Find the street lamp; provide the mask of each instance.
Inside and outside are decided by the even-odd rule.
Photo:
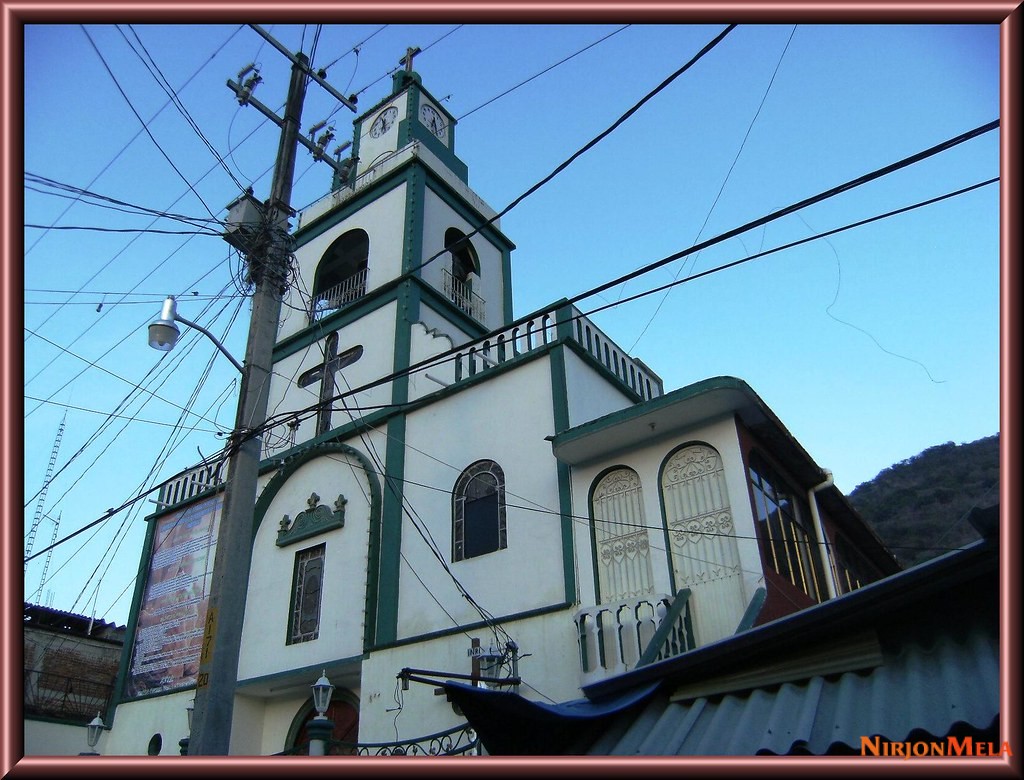
[[[105,725],[100,716],[98,711],[96,717],[86,726],[87,730],[87,741],[90,751],[81,753],[78,755],[99,755],[95,748],[104,729]]]
[[[181,334],[175,322],[180,322],[205,334],[241,373],[245,373],[243,366],[232,356],[218,339],[209,331],[198,324],[179,315],[176,310],[176,302],[174,296],[168,296],[165,300],[160,318],[149,325],[149,344],[152,348],[165,352],[172,350]]]
[[[334,730],[334,723],[324,715],[330,705],[331,697],[336,687],[327,679],[325,669],[321,677],[312,685],[314,706],[317,714],[307,726],[307,732],[310,740],[309,749],[309,756],[323,756],[326,752],[326,744]]]
[[[189,734],[191,734],[194,708],[194,699],[191,699],[186,709],[187,721]],[[188,754],[188,749],[190,742],[190,736],[185,737],[179,741],[180,754],[183,756]]]

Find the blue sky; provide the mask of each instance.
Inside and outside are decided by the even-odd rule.
[[[998,26],[742,25],[587,154],[501,219],[503,231],[514,241],[513,288],[517,316],[576,293],[999,118]],[[711,376],[732,375],[746,380],[846,493],[892,464],[939,443],[973,441],[999,431],[999,327],[998,184],[954,199],[763,258],[594,315],[603,331],[662,376],[668,391]],[[237,371],[196,332],[165,357],[146,346],[145,330],[166,294],[180,295],[179,312],[217,333],[236,357],[243,357],[249,307],[233,282],[239,266],[220,237],[25,228],[25,523],[33,522],[55,435],[66,412],[66,425],[33,550],[47,546],[57,517],[62,538],[221,447],[234,418]],[[196,217],[221,217],[239,188],[177,109],[132,48],[146,52],[233,176],[265,199],[279,133],[252,108],[240,108],[224,82],[252,61],[262,66],[258,99],[279,110],[287,91],[289,63],[248,26],[27,26],[25,33],[25,172],[153,209]],[[500,210],[604,129],[718,34],[722,25],[325,25],[312,58],[335,87],[368,108],[384,97],[407,45],[424,49],[414,63],[427,88],[459,119],[456,151],[469,167],[470,186]],[[930,159],[650,273],[581,304],[584,311],[757,252],[999,176],[998,130]],[[54,550],[38,601],[125,622],[151,503],[140,502]],[[26,178],[25,223],[63,227],[189,229],[181,224],[75,203]],[[316,86],[309,87],[302,127],[331,116],[340,141],[350,137],[353,114]],[[301,151],[292,206],[303,207],[329,191],[330,169]],[[265,25],[290,51],[312,52],[316,26]],[[156,393],[133,401],[104,429],[103,422],[137,383]],[[45,555],[27,568],[26,596],[40,585]],[[176,428],[182,406],[192,410]]]

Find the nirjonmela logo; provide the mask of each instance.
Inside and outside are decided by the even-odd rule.
[[[910,758],[943,756],[948,757],[964,756],[977,757],[997,757],[1013,755],[1009,742],[998,743],[975,740],[969,736],[959,739],[950,735],[946,740],[893,742],[877,737],[865,737],[861,736],[861,756]]]

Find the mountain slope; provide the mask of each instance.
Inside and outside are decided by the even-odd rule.
[[[978,534],[965,518],[973,507],[985,507],[999,501],[999,433],[976,441],[958,445],[950,442],[932,447],[879,473],[874,479],[858,486],[849,496],[851,503],[873,527],[904,566],[911,566],[978,539]]]

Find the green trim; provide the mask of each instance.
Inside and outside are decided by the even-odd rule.
[[[748,605],[735,632],[738,633],[748,630],[753,627],[755,622],[759,616],[766,600],[767,591],[764,587],[758,587],[755,591],[750,603]]]
[[[746,396],[746,401],[751,404],[761,404],[760,400],[745,382],[733,377],[722,376],[706,379],[672,392],[606,415],[557,434],[553,443],[556,447],[599,431],[607,429],[627,420],[686,401],[703,394],[722,390],[736,391]],[[616,383],[624,390],[628,390],[627,386]]]
[[[372,643],[394,641],[398,631],[399,591],[402,531],[404,519],[404,495],[406,415],[404,411],[388,418],[384,478],[386,486],[382,501],[381,531],[378,547],[372,551],[372,560],[378,561],[376,581],[377,593],[377,610]],[[403,372],[409,367],[411,357],[412,323],[418,321],[420,304],[419,287],[406,279],[398,288],[398,304],[395,314],[395,338],[393,358],[393,372]],[[417,168],[411,172],[407,195],[402,264],[403,274],[407,274],[422,250],[423,202],[423,177]],[[392,403],[401,410],[409,399],[409,376],[404,374],[392,381]]]
[[[405,211],[405,220],[403,242],[403,253],[401,267],[401,273],[403,277],[408,275],[420,264],[419,259],[422,254],[424,225],[425,221],[425,179],[423,166],[419,165],[408,169]]]
[[[721,461],[721,455],[717,449],[707,442],[699,439],[690,439],[674,447],[663,457],[659,466],[656,485],[665,547],[671,592],[676,592],[674,556],[670,532],[668,526],[663,485],[663,478],[666,465],[676,452],[690,446],[699,445],[707,447],[715,451]]]
[[[666,641],[675,627],[676,622],[683,611],[691,594],[691,590],[687,588],[678,591],[672,603],[658,628],[638,660],[634,668],[645,666],[657,660]],[[687,650],[695,647],[695,643],[690,619],[688,614],[684,619],[685,646]]]
[[[451,208],[475,230],[479,230],[477,234],[501,251],[510,253],[515,247],[514,243],[492,223],[488,223],[488,218],[468,202],[442,178],[426,165],[421,165],[422,170],[426,173],[426,184],[432,192]],[[510,264],[505,279],[506,283],[510,280],[511,276]]]
[[[358,300],[308,326],[274,346],[272,361],[276,363],[320,341],[332,332],[342,329],[398,300],[401,280],[394,280],[384,286],[374,289]]]
[[[316,219],[302,226],[293,233],[294,244],[293,251],[299,249],[362,209],[403,184],[407,181],[410,165],[416,160],[414,158],[385,174],[361,191],[354,197],[333,209],[328,210]]]
[[[297,677],[308,677],[312,679],[318,678],[324,669],[337,669],[343,667],[350,667],[361,663],[370,657],[366,652],[362,654],[309,665],[303,667],[291,668],[285,671],[239,680],[236,687],[241,688],[263,686],[278,681],[289,681]]]
[[[513,321],[514,317],[511,263],[511,248],[506,248],[501,251],[502,261],[503,289],[504,293],[503,302],[503,323],[509,323]]]
[[[622,469],[627,469],[639,477],[635,469],[627,465],[619,463],[605,468],[594,477],[588,489],[588,521],[590,534],[593,569],[595,604],[603,603],[599,575],[598,554],[594,524],[595,515],[593,497],[597,486],[605,476],[614,471]]]
[[[566,601],[573,602],[578,601],[578,588],[576,580],[573,530],[573,509],[571,495],[571,472],[569,466],[556,460],[562,555],[564,592]],[[569,428],[568,396],[564,350],[564,346],[556,341],[557,347],[550,350],[550,374],[552,397],[552,413],[555,433]]]
[[[261,523],[273,499],[292,475],[304,464],[318,457],[335,453],[345,454],[356,459],[366,474],[370,492],[369,537],[368,548],[370,552],[367,573],[365,604],[364,647],[373,643],[373,626],[378,607],[377,600],[377,570],[373,551],[380,547],[382,505],[381,488],[376,472],[367,457],[349,445],[338,442],[326,442],[304,447],[283,460],[283,464],[277,474],[267,483],[255,505],[253,520],[253,537],[254,543]],[[281,457],[272,459],[275,463],[280,462]]]
[[[158,515],[154,514],[145,519],[148,524],[143,545],[143,551],[137,573],[131,607],[125,633],[125,640],[123,645],[119,667],[107,712],[103,716],[104,723],[111,727],[115,716],[117,705],[126,700],[124,696],[132,657],[134,652],[139,616],[151,565]]]
[[[376,580],[378,589],[377,600],[376,625],[373,646],[396,640],[398,629],[399,588],[402,533],[404,514],[404,484],[406,419],[405,415],[399,415],[388,421],[388,440],[384,478],[387,489],[384,493],[379,544],[375,557],[380,562]]]
[[[320,498],[314,491],[307,502],[310,508],[299,512],[292,521],[287,514],[281,522],[275,543],[279,547],[285,547],[337,529],[343,528],[345,524],[345,506],[348,502],[341,493],[334,503],[334,511],[319,502]]]
[[[397,639],[391,642],[380,644],[373,649],[379,651],[388,650],[421,642],[429,641],[480,629],[489,629],[491,625],[513,622],[571,609],[576,604],[569,602],[562,602],[521,612],[495,617],[489,622],[479,621],[433,632]]]

